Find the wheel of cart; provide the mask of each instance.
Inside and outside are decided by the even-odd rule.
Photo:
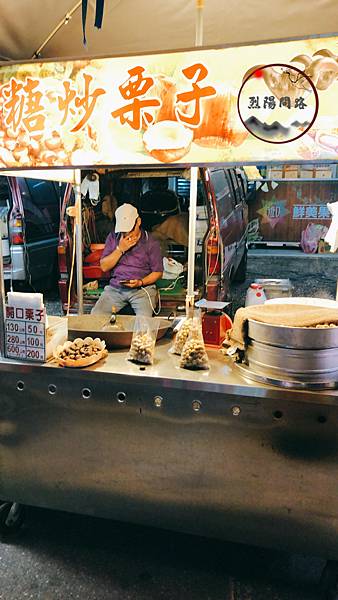
[[[24,520],[24,507],[16,502],[0,501],[0,541],[6,541],[10,537],[17,533],[21,528],[23,524]]]
[[[323,600],[338,600],[338,561],[327,561],[326,565],[323,571],[320,582],[320,587],[322,594]]]

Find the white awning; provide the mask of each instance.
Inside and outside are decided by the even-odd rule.
[[[77,7],[67,24],[63,25],[46,45],[41,54],[41,58],[73,56],[88,56],[98,54],[112,55],[177,49],[193,47],[195,43],[196,0],[106,0],[102,30],[94,29],[95,0],[88,0],[87,31],[87,47],[82,44],[81,2],[77,0],[16,0],[11,2],[0,0],[0,55],[15,60],[31,58],[37,50],[72,10]],[[313,5],[307,0],[282,0],[278,3],[267,0],[246,0],[242,2],[235,0],[205,0],[203,14],[203,44],[207,46],[244,43],[334,33],[337,28],[337,0],[318,0]]]

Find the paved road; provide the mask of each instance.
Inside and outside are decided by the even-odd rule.
[[[0,546],[0,559],[1,577],[0,600],[316,600],[320,598],[317,583],[323,563],[320,559],[312,559],[300,556],[289,556],[281,552],[264,550],[143,527],[40,509],[30,508],[27,512],[26,525],[21,536],[11,542]]]

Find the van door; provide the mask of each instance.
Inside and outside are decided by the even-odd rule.
[[[5,265],[10,263],[10,252],[9,239],[8,224],[8,220],[9,206],[2,206],[0,202],[0,230],[2,245],[2,254],[4,266]]]
[[[235,267],[236,253],[236,243],[238,236],[236,229],[235,202],[232,187],[224,169],[218,168],[210,170],[210,180],[212,191],[214,196],[219,230],[222,243],[223,285],[227,291],[230,278]]]
[[[32,282],[50,277],[55,269],[57,262],[57,253],[59,222],[60,214],[59,201],[54,182],[36,179],[26,179],[20,178],[19,183],[22,194],[23,205],[24,209],[24,220],[27,261],[27,279]]]
[[[233,191],[234,205],[234,231],[236,247],[235,268],[236,270],[246,251],[247,220],[247,206],[245,200],[243,186],[235,169],[229,168],[225,171]]]
[[[3,264],[7,266],[10,262],[10,252],[9,235],[8,220],[10,207],[9,192],[7,181],[7,177],[0,177],[0,231],[2,247]]]

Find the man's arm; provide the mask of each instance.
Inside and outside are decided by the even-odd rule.
[[[137,242],[137,238],[134,236],[125,236],[123,235],[115,249],[109,254],[101,259],[100,262],[101,269],[105,272],[112,270],[120,260],[122,255],[134,246],[135,246]]]
[[[128,282],[124,283],[125,288],[126,287],[133,288],[143,287],[148,286],[154,284],[157,280],[161,278],[163,274],[163,272],[155,272],[155,271],[141,279],[133,279]]]
[[[107,272],[113,269],[116,265],[120,259],[123,254],[118,245],[112,252],[100,260],[100,266],[102,270],[102,271]]]
[[[153,284],[162,277],[163,273],[164,272],[160,272],[154,271],[142,279],[142,285],[145,286],[151,285]]]

